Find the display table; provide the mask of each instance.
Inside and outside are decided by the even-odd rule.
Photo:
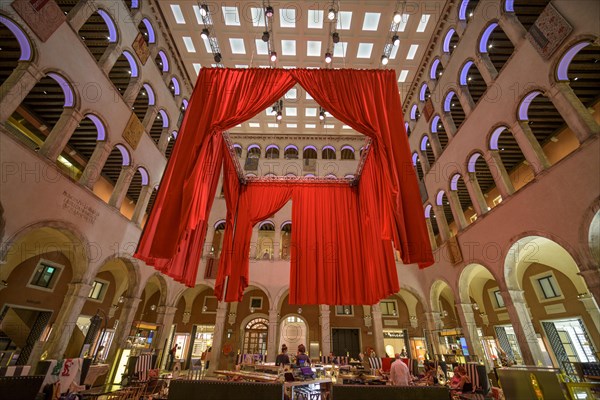
[[[319,398],[317,399],[322,400],[331,399],[332,383],[331,379],[325,378],[317,379],[302,381],[286,382],[284,384],[284,391],[290,400]]]
[[[244,371],[233,371],[221,370],[217,370],[213,372],[217,375],[224,376],[233,380],[249,381],[260,382],[274,382],[278,380],[278,376],[273,374],[269,374],[256,372]]]

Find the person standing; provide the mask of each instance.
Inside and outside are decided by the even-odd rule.
[[[211,346],[206,350],[205,365],[205,370],[208,370],[210,361],[211,360],[211,356],[212,346]]]
[[[296,364],[299,366],[309,366],[311,365],[310,358],[304,353],[306,353],[306,349],[304,345],[301,343],[298,347],[298,353],[296,359]]]
[[[394,386],[406,386],[410,385],[410,372],[407,365],[401,360],[401,355],[396,352],[395,357],[396,360],[392,363],[390,371],[390,377],[391,381]]]
[[[281,348],[281,354],[278,355],[275,362],[276,366],[285,366],[290,364],[290,360],[288,355],[287,353],[288,349],[286,345],[284,343]]]

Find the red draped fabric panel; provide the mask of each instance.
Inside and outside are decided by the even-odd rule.
[[[289,304],[347,304],[347,300],[352,299],[352,304],[373,304],[372,285],[364,271],[362,250],[360,245],[361,239],[358,197],[355,189],[346,184],[326,184],[304,185],[295,190],[292,200],[292,225],[290,285]]]
[[[384,196],[394,196],[393,215],[387,215],[382,221],[383,234],[388,230],[386,223],[393,223],[393,235],[400,241],[394,244],[400,250],[404,263],[418,263],[423,267],[434,263],[422,208],[422,204],[415,174],[410,159],[410,148],[406,136],[396,78],[394,70],[311,70],[299,69],[290,71],[295,77],[302,87],[306,89],[316,101],[338,119],[358,131],[374,139],[377,145],[371,155],[381,167],[378,174],[382,174],[381,187],[385,192]],[[385,215],[389,210],[383,209]]]
[[[224,280],[225,276],[231,275],[233,248],[233,238],[235,227],[235,222],[237,215],[240,186],[236,170],[232,158],[225,156],[223,166],[223,188],[227,211],[226,218],[226,223],[219,261],[218,274],[218,278],[216,282],[214,292],[218,293],[217,297],[222,298]],[[225,141],[223,142],[224,152],[228,151]]]
[[[171,159],[166,168],[157,196],[154,209],[147,222],[135,256],[189,286],[194,286],[206,233],[208,218],[216,190],[223,157],[222,132],[253,117],[280,98],[294,85],[295,81],[286,70],[257,69],[245,70],[204,68],[199,76],[177,139]]]
[[[241,301],[244,289],[248,286],[249,278],[249,262],[250,242],[252,234],[252,227],[261,221],[274,214],[288,202],[292,195],[292,186],[288,184],[250,182],[249,184],[242,187],[240,192],[233,245],[232,265],[237,269],[227,271],[228,281],[225,300],[229,302]],[[218,271],[215,293],[218,298],[222,298],[222,290],[225,277],[225,272]]]

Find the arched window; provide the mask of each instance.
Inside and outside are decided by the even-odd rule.
[[[169,159],[171,155],[177,138],[178,132],[176,131],[172,131],[168,138],[168,143],[167,148],[165,152],[165,156],[168,160]]]
[[[166,54],[163,50],[159,50],[156,57],[155,58],[155,62],[163,74],[169,72],[169,61]]]
[[[143,122],[148,112],[150,106],[155,105],[154,92],[152,88],[149,84],[144,84],[138,93],[136,98],[132,106],[132,110],[141,122]],[[153,123],[156,121],[152,121]]]
[[[94,187],[94,192],[106,202],[108,203],[113,190],[123,170],[123,167],[131,165],[131,160],[129,152],[125,146],[121,144],[117,144],[112,150],[101,171],[101,178],[96,183]],[[111,190],[107,192],[107,185],[112,186]]]
[[[324,146],[322,150],[322,159],[327,160],[334,160],[336,159],[336,155],[335,148],[334,148],[331,146]]]
[[[454,28],[449,28],[444,37],[444,40],[442,45],[442,49],[444,53],[448,54],[452,54],[452,53],[457,46],[458,45],[459,37]]]
[[[550,99],[545,96],[538,90],[529,93],[523,98],[519,106],[518,113],[518,120],[527,122],[528,127],[533,133],[537,141],[544,151],[549,162],[553,164],[559,161],[563,158],[579,147],[579,143],[571,129],[566,129],[567,127],[561,115],[556,109]]]
[[[449,113],[457,129],[459,129],[465,119],[465,113],[455,91],[451,90],[446,94],[443,106],[444,112]]]
[[[464,21],[469,21],[474,15],[474,11],[478,3],[478,0],[461,0],[460,6],[459,6],[458,10],[458,14],[459,20]]]
[[[348,145],[344,145],[341,149],[341,160],[355,160],[355,152],[354,148]]]
[[[138,66],[132,54],[127,51],[124,51],[115,63],[109,73],[109,79],[115,86],[120,94],[123,96],[132,79],[138,76]]]
[[[489,147],[491,151],[497,151],[504,167],[510,179],[515,190],[519,189],[534,178],[534,174],[533,170],[525,158],[520,148],[511,131],[506,126],[501,126],[494,129],[490,137]]]
[[[147,18],[143,18],[139,24],[137,29],[141,32],[144,39],[148,44],[152,44],[156,42],[155,32],[153,27],[149,20]]]
[[[422,138],[420,146],[421,154],[427,158],[427,163],[428,161],[429,168],[431,168],[435,162],[435,156],[431,147],[431,144],[427,135],[426,135]]]
[[[261,154],[261,150],[259,146],[257,145],[250,145],[247,150],[247,158],[260,158]]]
[[[257,318],[252,320],[245,326],[243,348],[243,354],[265,354],[267,349],[268,329],[268,321],[264,318]]]
[[[436,196],[436,203],[442,210],[447,224],[449,228],[450,237],[451,236],[455,235],[459,230],[458,226],[454,222],[454,218],[450,204],[445,192],[441,189]]]
[[[450,191],[455,193],[458,199],[461,208],[460,212],[464,214],[467,224],[472,223],[477,217],[477,216],[473,208],[471,199],[468,191],[465,184],[464,180],[461,175],[457,173],[453,175],[450,181]]]
[[[443,124],[442,125],[441,119],[439,115],[435,115],[431,121],[431,132],[436,135],[440,144],[441,150],[445,149],[448,143],[448,137]]]
[[[512,43],[504,32],[499,26],[497,22],[492,22],[486,27],[481,36],[479,44],[479,52],[482,54],[488,54],[491,61],[497,71],[500,72],[514,51],[514,47]]]
[[[578,43],[570,47],[562,56],[557,66],[556,76],[558,81],[568,81],[571,88],[577,97],[586,108],[594,108],[600,98],[600,94],[598,90],[588,90],[592,87],[596,87],[598,83],[598,78],[600,75],[600,45],[598,45],[586,40]]]
[[[432,207],[429,203],[425,208],[425,214],[426,224],[431,236],[433,240],[431,244],[434,250],[442,244],[442,240],[437,222],[436,216]]]
[[[225,220],[219,220],[214,225],[214,231],[213,242],[212,240],[210,255],[219,259],[222,246],[226,224]]]
[[[420,164],[419,156],[417,152],[414,152],[412,156],[412,161],[413,165],[415,168],[418,180],[422,180],[424,176],[424,175],[421,163]]]
[[[242,146],[236,143],[236,144],[233,145],[234,150],[238,158],[241,158],[242,154]]]
[[[426,82],[424,82],[421,87],[419,93],[419,100],[423,102],[427,101],[430,97],[431,96],[430,93],[428,86]]]
[[[437,57],[436,57],[431,64],[429,76],[431,80],[435,80],[442,76],[443,72],[443,67],[441,63],[441,60]]]
[[[291,249],[290,249],[292,230],[292,225],[291,221],[285,221],[281,226],[281,253],[280,257],[284,260],[289,260],[290,254]]]
[[[169,88],[171,93],[174,97],[180,95],[180,86],[179,82],[176,77],[172,77],[171,82]]]
[[[295,145],[289,145],[285,147],[284,152],[284,158],[287,159],[297,159],[299,158],[299,154],[298,149]]]
[[[502,201],[499,191],[496,188],[495,182],[491,171],[482,154],[478,152],[476,152],[469,157],[467,168],[468,172],[472,173],[471,180],[472,185],[477,185],[482,193],[486,198],[486,202],[489,209],[493,208]]]
[[[307,146],[306,146],[303,151],[303,159],[317,159],[317,152],[315,147],[311,145]]]
[[[270,159],[278,159],[279,157],[279,147],[276,145],[268,145],[266,149],[265,158]]]
[[[143,186],[147,186],[149,183],[149,178],[147,170],[143,167],[139,167],[136,171],[131,181],[127,191],[127,195],[128,203],[131,205],[137,204]],[[133,207],[131,207],[131,211],[133,211]]]
[[[411,108],[410,115],[410,119],[417,122],[420,117],[420,112],[418,108],[417,104],[413,104],[413,105]]]
[[[472,98],[474,104],[477,104],[480,99],[483,95],[487,89],[487,86],[479,71],[477,67],[472,60],[468,60],[463,66],[460,73],[459,80],[460,85],[467,87],[468,91]]]
[[[99,9],[92,14],[86,22],[80,29],[78,33],[82,40],[96,60],[99,61],[107,49],[109,43],[117,43],[117,28],[112,18],[106,10]]]
[[[106,140],[106,129],[104,124],[99,117],[93,114],[87,114],[80,122],[76,129],[63,149],[61,155],[57,161],[57,165],[64,169],[65,163],[60,159],[67,160],[70,165],[67,172],[74,179],[79,179],[99,142]]]
[[[2,57],[2,68],[0,68],[0,85],[4,82],[17,67],[19,61],[29,61],[32,56],[32,51],[30,43],[25,33],[15,22],[0,14],[0,45]]]

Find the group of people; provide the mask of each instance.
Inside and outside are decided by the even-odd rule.
[[[405,386],[412,385],[414,380],[407,365],[403,362],[401,354],[395,354],[395,361],[391,364],[390,373],[390,380],[394,386]],[[467,392],[472,391],[473,385],[470,378],[467,374],[466,370],[464,366],[458,366],[454,368],[454,374],[449,383],[450,390],[461,392]],[[438,384],[437,369],[434,363],[428,360],[425,364],[425,373],[420,382],[426,385],[431,385]]]
[[[310,366],[311,364],[310,357],[306,353],[306,348],[304,344],[300,344],[298,347],[297,352],[295,359],[296,366]],[[275,364],[278,366],[285,366],[291,364],[290,358],[288,354],[288,349],[286,344],[283,344],[281,348],[281,352],[276,358]]]

